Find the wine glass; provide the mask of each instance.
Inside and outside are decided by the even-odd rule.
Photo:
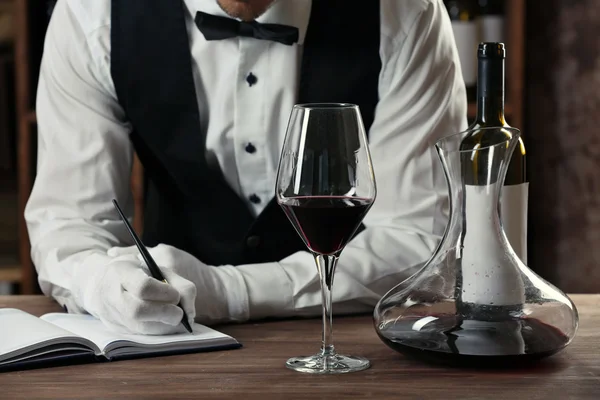
[[[302,104],[294,106],[289,121],[278,170],[276,196],[278,202],[315,259],[321,285],[323,314],[322,348],[318,354],[291,358],[285,363],[288,368],[305,373],[332,374],[360,371],[369,367],[369,361],[361,357],[336,354],[332,339],[332,285],[338,257],[349,240],[353,237],[376,198],[376,185],[364,127],[358,105],[339,103],[320,104]]]

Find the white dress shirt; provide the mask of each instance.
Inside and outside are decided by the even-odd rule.
[[[438,138],[466,128],[466,95],[450,22],[441,0],[381,0],[381,23],[379,99],[369,138],[379,197],[364,220],[367,229],[350,242],[341,255],[333,288],[334,312],[351,312],[371,309],[382,295],[422,265],[431,255],[442,236],[447,222],[447,186],[433,145]],[[47,32],[37,98],[39,133],[37,178],[25,211],[32,247],[32,257],[38,272],[41,289],[72,310],[84,311],[74,294],[74,272],[83,268],[101,268],[108,248],[132,244],[110,201],[116,197],[131,216],[133,203],[129,185],[133,150],[128,135],[131,129],[117,100],[110,70],[110,0],[61,0],[57,4]],[[226,16],[214,0],[185,0],[195,82],[207,149],[220,166],[227,181],[257,215],[274,194],[277,166],[290,112],[295,103],[302,46],[310,14],[311,0],[278,0],[258,21],[298,26],[301,40],[292,46],[244,37],[207,42],[192,20],[197,11]],[[319,314],[321,310],[320,285],[314,261],[309,252],[298,252],[278,262],[237,266],[246,283],[247,293],[239,293],[242,309],[236,318]],[[246,77],[252,72],[257,81],[250,86]],[[262,200],[257,204],[248,199],[254,194]],[[251,143],[255,152],[244,150]]]

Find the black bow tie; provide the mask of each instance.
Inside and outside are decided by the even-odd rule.
[[[218,40],[241,36],[252,37],[258,39],[269,40],[288,45],[298,42],[299,33],[298,28],[279,24],[262,24],[255,21],[247,22],[209,14],[201,12],[197,12],[195,19],[196,24],[207,40]]]

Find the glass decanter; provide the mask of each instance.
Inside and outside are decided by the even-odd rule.
[[[578,315],[575,305],[563,292],[537,275],[521,262],[511,247],[502,228],[499,212],[499,201],[508,163],[520,136],[519,130],[512,128],[480,128],[441,138],[435,146],[444,169],[450,195],[450,218],[443,238],[435,252],[422,269],[395,287],[379,300],[374,313],[375,329],[384,343],[398,352],[427,361],[464,365],[487,366],[514,366],[555,354],[571,342],[578,327]]]

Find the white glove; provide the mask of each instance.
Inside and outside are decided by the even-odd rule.
[[[180,280],[192,281],[196,288],[195,307],[195,320],[202,324],[211,324],[227,321],[244,321],[248,319],[248,298],[246,285],[241,273],[232,266],[222,266],[216,267],[208,266],[186,252],[169,245],[159,244],[160,245],[147,249],[169,282],[173,276],[178,276]],[[127,256],[136,255],[140,261],[142,259],[136,246],[122,248],[111,248],[108,252],[108,256]]]
[[[191,323],[194,319],[194,303],[197,289],[193,284],[169,270],[162,271],[169,283],[168,285],[149,276],[145,267],[135,255],[130,254],[107,259],[108,263],[92,269],[81,268],[75,278],[79,301],[86,311],[100,320],[111,330],[127,333],[157,335],[186,332],[181,322],[184,312],[176,305],[180,302]]]

